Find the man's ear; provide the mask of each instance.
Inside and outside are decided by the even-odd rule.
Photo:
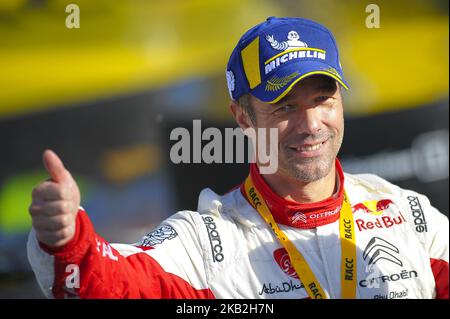
[[[246,130],[247,128],[252,127],[252,124],[249,117],[244,111],[242,107],[238,105],[236,101],[231,101],[229,105],[230,110],[232,113],[234,118],[239,126],[240,126],[242,130]]]

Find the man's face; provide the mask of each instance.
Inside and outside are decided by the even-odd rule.
[[[321,179],[330,173],[343,140],[344,126],[342,98],[341,93],[336,81],[329,77],[321,75],[314,75],[304,79],[295,85],[286,97],[276,104],[268,104],[252,96],[251,101],[256,117],[256,123],[255,128],[278,128],[278,173],[292,177],[307,183]]]

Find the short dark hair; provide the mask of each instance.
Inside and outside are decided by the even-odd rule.
[[[255,112],[251,103],[251,97],[250,93],[247,93],[238,98],[237,103],[243,110],[244,112],[249,118],[253,125],[257,124],[256,123],[256,116]]]

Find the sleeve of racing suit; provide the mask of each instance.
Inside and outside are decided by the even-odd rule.
[[[429,255],[431,267],[434,277],[436,294],[435,298],[440,299],[449,299],[449,222],[448,217],[441,213],[431,205],[429,200],[424,196],[416,193],[408,195],[408,200],[415,229],[418,235],[423,236],[425,247]]]
[[[435,227],[435,231],[430,234],[430,238],[428,240],[431,268],[435,279],[436,289],[436,299],[449,299],[449,221],[447,217],[436,210],[435,208],[431,207],[431,214],[429,214],[432,220],[432,227]]]
[[[215,298],[207,284],[201,244],[196,226],[195,213],[186,211],[179,212],[163,222],[160,227],[146,236],[140,245],[109,244],[96,233],[86,212],[80,209],[77,216],[77,231],[71,242],[59,249],[51,249],[37,241],[34,230],[30,232],[27,248],[29,260],[42,291],[49,298],[160,298]]]

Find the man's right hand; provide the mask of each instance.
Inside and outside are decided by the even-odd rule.
[[[32,202],[29,208],[29,212],[32,218],[32,223],[36,233],[37,239],[42,243],[52,247],[61,247],[68,243],[74,236],[76,228],[76,218],[80,202],[80,192],[78,187],[70,172],[66,170],[60,158],[52,151],[46,150],[43,154],[43,162],[46,169],[50,176],[49,179],[41,183],[32,190]]]

